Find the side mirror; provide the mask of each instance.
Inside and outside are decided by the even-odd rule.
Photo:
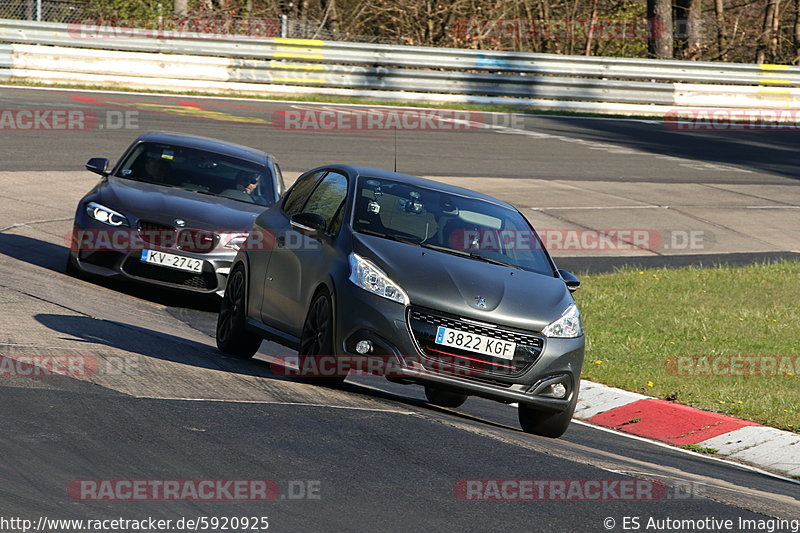
[[[91,158],[85,165],[86,170],[88,170],[92,172],[100,175],[104,177],[108,176],[107,167],[108,169],[109,161],[107,158]]]
[[[316,236],[324,233],[327,229],[327,223],[323,217],[314,213],[300,213],[290,216],[290,224],[292,228],[301,233],[311,236]]]
[[[577,291],[580,287],[581,283],[579,279],[575,275],[568,271],[564,270],[558,270],[559,274],[564,281],[569,291],[573,292]]]

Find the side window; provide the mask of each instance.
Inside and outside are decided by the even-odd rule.
[[[316,188],[309,198],[303,211],[305,212],[318,214],[324,218],[327,224],[328,232],[332,233],[338,230],[337,224],[334,224],[334,219],[337,219],[339,224],[341,223],[341,217],[337,217],[337,213],[341,212],[340,206],[343,204],[347,195],[348,184],[346,176],[337,172],[329,172]]]
[[[297,183],[292,187],[284,201],[283,206],[284,212],[289,216],[299,213],[302,211],[308,197],[325,171],[324,170],[309,174],[303,177],[299,178]]]

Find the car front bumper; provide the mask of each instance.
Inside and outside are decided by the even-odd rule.
[[[76,222],[72,233],[69,238],[73,264],[82,272],[104,277],[118,277],[152,285],[205,294],[223,294],[232,262],[236,255],[236,249],[222,251],[216,250],[206,253],[197,253],[169,247],[148,246],[148,248],[203,261],[202,271],[197,273],[141,262],[142,247],[128,246],[131,241],[130,235],[136,231],[129,228],[119,228],[119,236],[115,241],[114,232],[118,228],[112,228],[85,217],[80,223]],[[102,241],[97,235],[110,236]],[[83,237],[88,234],[92,237]]]
[[[577,393],[584,356],[585,340],[583,336],[569,339],[543,338],[543,347],[535,360],[521,371],[505,375],[477,370],[466,372],[441,372],[426,356],[410,326],[409,307],[369,293],[344,279],[337,288],[336,315],[336,344],[338,353],[352,357],[362,357],[354,350],[358,340],[369,340],[374,348],[372,357],[395,357],[397,364],[392,366],[387,376],[397,380],[444,388],[507,403],[517,402],[535,406],[543,410],[558,412],[567,409]],[[563,383],[567,390],[564,398],[555,398],[540,394],[555,382]]]

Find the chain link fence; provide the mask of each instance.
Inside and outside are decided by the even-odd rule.
[[[80,19],[87,15],[85,5],[79,3],[55,0],[0,0],[0,18],[11,19],[69,23]]]
[[[116,26],[189,33],[213,33],[229,35],[241,35],[253,37],[281,37],[369,43],[400,44],[398,41],[378,36],[355,35],[344,32],[329,30],[322,22],[310,20],[296,20],[285,17],[275,18],[248,18],[227,16],[223,13],[204,14],[194,17],[178,17],[170,15],[138,19],[130,18],[121,19],[107,13],[101,12],[84,3],[56,0],[0,0],[0,19],[8,19],[104,26]]]

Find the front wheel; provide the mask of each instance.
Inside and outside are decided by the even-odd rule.
[[[570,423],[576,407],[578,393],[574,390],[572,400],[568,406],[564,411],[555,413],[539,410],[532,406],[520,403],[518,410],[518,417],[521,426],[524,432],[546,437],[553,438],[557,438],[564,434]]]
[[[334,326],[331,299],[327,291],[323,290],[312,300],[301,334],[298,361],[302,377],[312,380],[316,384],[333,386],[341,384],[346,378],[340,366],[324,359],[336,357],[334,353]]]
[[[245,317],[246,287],[244,269],[240,265],[230,274],[220,306],[216,330],[216,339],[217,347],[225,354],[245,359],[253,357],[259,348],[262,340],[259,336],[247,330]]]

